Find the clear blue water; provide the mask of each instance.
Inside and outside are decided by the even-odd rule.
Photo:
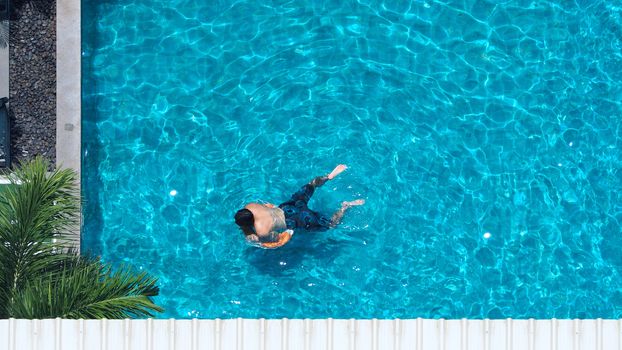
[[[84,0],[83,5],[83,132],[84,248],[113,263],[129,263],[160,277],[162,317],[192,317],[479,318],[622,317],[622,1],[613,1],[424,1],[326,1]],[[291,243],[276,251],[247,247],[231,216],[248,201],[264,200],[278,204],[315,175],[325,174],[341,162],[351,168],[317,192],[310,206],[329,215],[344,200],[365,198],[368,204],[348,212],[342,227],[323,233],[297,232]]]

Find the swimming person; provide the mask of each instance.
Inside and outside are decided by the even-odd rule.
[[[235,222],[242,230],[247,240],[255,245],[265,248],[277,248],[287,243],[291,238],[294,229],[299,228],[310,230],[324,230],[334,227],[339,224],[346,211],[353,206],[362,205],[366,202],[362,199],[351,201],[345,201],[341,203],[341,208],[334,213],[330,219],[308,208],[308,203],[316,188],[321,186],[345,170],[347,166],[342,164],[337,166],[329,175],[317,177],[305,185],[288,200],[277,207],[272,204],[249,203],[235,214]]]

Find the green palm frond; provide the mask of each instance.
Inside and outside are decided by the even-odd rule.
[[[79,208],[75,173],[70,170],[56,170],[49,173],[50,164],[38,156],[34,161],[22,165],[10,177],[14,185],[0,192],[0,317],[37,318],[61,317],[68,318],[108,318],[147,317],[163,310],[151,301],[158,293],[155,279],[143,272],[135,273],[126,266],[116,271],[96,259],[82,258],[71,254],[71,248],[65,241],[65,236],[78,226]]]
[[[7,307],[9,303],[10,298],[8,285],[10,284],[6,280],[6,273],[4,267],[4,261],[0,260],[0,319],[8,318],[8,312]],[[0,258],[3,256],[0,253]],[[1,241],[0,246],[2,246]]]
[[[9,311],[12,316],[18,318],[52,318],[59,317],[76,319],[81,318],[90,319],[111,318],[109,319],[144,317],[152,317],[155,312],[163,312],[162,308],[154,304],[150,298],[158,294],[156,280],[145,273],[136,273],[125,267],[113,272],[110,266],[103,265],[98,260],[86,260],[81,258],[67,259],[67,267],[61,273],[49,275],[35,281],[30,282],[15,299]]]
[[[6,313],[2,308],[31,277],[38,276],[56,266],[62,258],[58,253],[68,248],[63,239],[65,233],[76,225],[79,212],[79,202],[75,188],[75,174],[70,170],[57,170],[48,175],[49,163],[39,157],[33,161],[23,165],[12,174],[10,178],[14,186],[10,186],[0,194],[0,255],[0,287],[0,300],[5,302],[0,305],[0,316]]]
[[[79,215],[79,199],[76,189],[76,177],[74,172],[68,169],[55,171],[48,174],[49,163],[38,156],[36,159],[23,165],[12,173],[10,179],[13,184],[4,191],[0,197],[0,234],[11,241],[30,244],[32,242],[51,242],[54,238],[59,239],[76,227]]]

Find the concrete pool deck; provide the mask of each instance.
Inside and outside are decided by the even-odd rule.
[[[0,98],[9,97],[9,42],[0,42],[0,94]],[[0,30],[4,32],[6,30],[7,32],[9,27],[8,14],[8,9],[4,9],[5,3],[0,3],[0,26]],[[0,38],[0,41],[4,40]],[[0,0],[1,2],[4,0]]]
[[[4,48],[0,47],[0,98],[9,96],[8,72],[9,62],[9,50],[8,46]]]
[[[56,134],[56,164],[60,167],[70,168],[76,171],[78,175],[78,185],[79,191],[81,184],[81,29],[81,0],[57,0],[57,67],[56,71],[57,81],[57,100],[56,105],[57,111]],[[80,230],[78,229],[70,238],[73,245],[80,249]]]

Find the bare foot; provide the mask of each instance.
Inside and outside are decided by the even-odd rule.
[[[357,199],[359,200],[350,201],[346,201],[342,202],[342,207],[346,207],[359,206],[365,204],[365,200],[363,199]]]
[[[334,169],[328,176],[327,174],[328,179],[332,179],[347,169],[347,166],[343,164],[341,164],[334,168]]]

